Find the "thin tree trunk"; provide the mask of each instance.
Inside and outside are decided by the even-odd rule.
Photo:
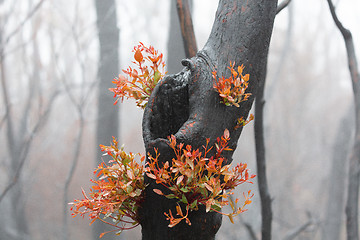
[[[154,89],[144,113],[143,122],[143,136],[147,153],[154,155],[154,147],[160,152],[159,161],[163,163],[173,157],[173,152],[167,144],[167,136],[174,134],[178,142],[190,145],[195,149],[200,149],[206,142],[206,138],[210,139],[210,146],[215,142],[217,137],[221,136],[225,129],[229,129],[231,138],[229,145],[234,151],[243,128],[234,128],[239,117],[247,118],[259,85],[265,74],[268,50],[277,4],[277,0],[259,0],[255,1],[237,0],[220,0],[213,28],[209,38],[203,49],[192,58],[182,62],[186,68],[178,74],[165,77]],[[140,211],[143,240],[182,239],[200,239],[207,240],[214,239],[222,221],[219,213],[206,213],[204,208],[190,213],[189,218],[192,224],[191,226],[181,223],[170,229],[163,212],[174,211],[176,203],[154,193],[153,188],[162,188],[146,177],[146,181],[150,184],[145,191],[145,200]],[[235,63],[235,70],[239,65],[244,64],[246,73],[250,73],[250,80],[248,91],[253,94],[250,99],[242,103],[240,107],[227,107],[220,102],[218,93],[213,89],[213,80],[212,73],[215,69],[219,76],[229,77],[230,73],[227,68],[231,61]],[[224,155],[231,163],[233,151],[229,151]]]
[[[322,232],[322,240],[336,240],[341,239],[340,234],[344,217],[345,202],[346,190],[346,178],[347,174],[346,167],[348,166],[347,161],[349,153],[351,141],[352,131],[354,123],[353,118],[348,117],[353,115],[352,112],[352,107],[340,122],[335,139],[333,150],[331,168],[329,175],[329,192],[325,211],[325,217]]]
[[[112,93],[108,89],[112,87],[112,79],[119,74],[119,55],[118,51],[119,47],[119,30],[117,24],[117,19],[116,4],[115,0],[94,0],[97,14],[97,23],[100,51],[100,57],[98,73],[99,82],[98,95],[98,107],[96,133],[96,145],[97,153],[95,157],[95,162],[97,166],[102,160],[102,153],[99,147],[99,144],[107,144],[111,141],[112,136],[117,137],[119,133],[118,121],[119,106],[113,106],[114,100]],[[97,239],[102,232],[107,231],[108,226],[100,222],[94,222],[93,227],[94,239]],[[106,240],[113,238],[109,235],[106,235],[101,239]]]
[[[17,234],[14,239],[16,238],[22,240],[30,237],[28,229],[28,225],[26,221],[26,217],[24,204],[24,200],[22,196],[22,189],[23,187],[19,178],[24,163],[27,157],[22,154],[23,149],[21,145],[20,140],[16,137],[15,132],[15,128],[13,124],[12,106],[9,99],[7,82],[4,64],[5,57],[2,48],[0,51],[0,64],[1,80],[2,90],[6,111],[6,136],[7,146],[10,162],[9,181],[4,189],[1,190],[0,199],[0,203],[9,192],[10,196],[10,201],[11,217],[14,221],[15,227]],[[2,40],[0,35],[0,42],[3,44]]]
[[[186,57],[189,58],[194,57],[198,51],[197,48],[196,40],[194,32],[192,20],[191,16],[189,0],[176,0],[177,2],[177,10],[180,24],[183,41],[185,52]]]
[[[337,17],[334,6],[331,0],[327,0],[328,2],[331,14],[335,23],[342,35],[344,39],[347,53],[349,69],[353,87],[355,107],[355,139],[352,151],[350,155],[349,172],[349,176],[347,194],[346,210],[347,222],[346,226],[347,228],[347,240],[359,240],[358,219],[358,212],[359,192],[360,170],[360,77],[357,62],[352,35],[350,31],[344,27]]]
[[[265,147],[264,139],[263,120],[263,107],[265,103],[264,97],[264,90],[265,78],[257,93],[255,105],[255,142],[256,148],[257,170],[257,174],[259,191],[261,203],[262,228],[261,233],[262,231],[262,240],[271,240],[272,220],[272,214],[271,197],[268,188],[266,170]]]
[[[74,174],[75,171],[78,164],[81,150],[81,146],[83,141],[83,136],[85,124],[85,121],[82,109],[82,106],[78,106],[77,108],[80,121],[79,120],[78,132],[74,142],[74,146],[73,148],[74,152],[71,163],[70,170],[65,181],[64,187],[63,206],[63,232],[62,232],[64,240],[68,240],[69,238],[68,209],[69,198],[68,196],[70,184],[73,178]]]
[[[266,152],[264,136],[264,131],[263,126],[265,98],[264,98],[266,75],[267,71],[265,69],[265,73],[259,81],[260,82],[255,102],[255,122],[254,126],[255,140],[256,153],[257,171],[258,185],[260,197],[261,204],[261,215],[262,219],[261,230],[261,240],[272,240],[272,202],[271,197],[269,191],[267,180],[266,165]],[[286,0],[281,3],[277,8],[277,14],[287,6],[290,2],[290,0]],[[288,41],[290,38],[291,34],[291,14],[289,14],[289,29],[288,33],[289,36]],[[284,49],[283,58],[285,58],[285,53],[286,49]]]
[[[181,60],[185,59],[185,51],[184,46],[178,14],[176,4],[177,0],[171,0],[170,7],[170,13],[169,36],[167,48],[168,50],[166,65],[168,74],[173,74],[181,71],[184,68],[181,64]],[[192,1],[190,1],[190,9],[192,5]]]

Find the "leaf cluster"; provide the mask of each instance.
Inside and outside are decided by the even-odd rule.
[[[144,178],[144,169],[143,164],[139,164],[135,159],[138,154],[140,157],[140,161],[143,162],[145,158],[139,154],[127,153],[122,148],[118,148],[118,141],[114,138],[111,146],[100,145],[101,149],[105,152],[105,155],[110,155],[112,158],[108,165],[103,162],[98,166],[94,172],[99,180],[91,180],[94,184],[90,190],[89,196],[82,190],[84,199],[73,201],[71,209],[73,217],[79,215],[83,216],[88,213],[91,220],[91,225],[95,220],[99,220],[113,226],[121,233],[122,230],[134,228],[139,224],[138,209],[143,199],[142,191],[145,189]],[[125,225],[130,223],[130,228]],[[112,221],[107,221],[109,219]]]
[[[124,98],[134,98],[138,107],[145,108],[146,105],[151,93],[158,82],[158,81],[162,79],[166,73],[164,69],[165,65],[163,58],[163,54],[158,52],[158,50],[155,50],[153,46],[146,47],[141,41],[133,50],[134,56],[135,61],[131,62],[136,66],[133,68],[130,66],[122,72],[127,76],[120,75],[112,81],[116,86],[116,87],[108,89],[115,94],[114,95],[117,99],[114,104],[116,104],[119,100],[123,101]]]
[[[158,189],[154,189],[155,193],[162,195],[169,199],[177,199],[179,203],[184,205],[186,210],[186,214],[183,213],[180,206],[176,207],[176,213],[178,217],[174,217],[171,211],[165,214],[170,222],[168,227],[173,227],[184,219],[187,224],[191,225],[188,215],[189,211],[195,211],[199,209],[199,205],[205,205],[206,212],[215,211],[227,216],[232,222],[233,217],[245,211],[245,206],[251,203],[252,193],[249,191],[244,203],[240,208],[236,206],[238,199],[233,202],[230,197],[237,186],[243,183],[250,181],[256,175],[249,175],[249,171],[246,163],[237,164],[234,168],[230,169],[230,164],[225,163],[228,161],[222,156],[223,151],[228,151],[232,150],[228,147],[229,135],[229,131],[225,130],[223,136],[219,137],[214,146],[208,147],[209,139],[201,152],[199,149],[194,149],[189,145],[184,145],[183,143],[177,144],[174,136],[169,137],[169,145],[174,151],[176,157],[170,162],[165,162],[161,167],[158,161],[158,154],[154,157],[149,155],[149,161],[146,170],[147,176],[168,189],[170,193],[164,193]],[[230,204],[234,212],[227,214],[220,212],[223,207]],[[207,155],[215,146],[215,154],[209,158]]]
[[[221,98],[221,102],[228,106],[235,105],[233,106],[240,107],[239,103],[247,100],[252,93],[246,93],[246,89],[248,88],[249,80],[249,74],[243,75],[244,65],[238,66],[237,71],[234,69],[235,63],[230,61],[230,66],[227,68],[231,71],[231,75],[228,79],[223,76],[217,79],[217,71],[213,71],[212,73],[215,80],[213,86],[219,94]]]
[[[238,118],[236,124],[235,128],[234,128],[235,130],[241,127],[243,127],[253,120],[254,120],[254,115],[252,114],[250,114],[249,118],[246,120],[245,121],[243,117]]]

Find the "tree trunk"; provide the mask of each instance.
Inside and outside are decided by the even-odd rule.
[[[154,89],[144,113],[143,122],[143,137],[147,153],[154,154],[154,147],[160,152],[159,161],[163,163],[173,158],[173,153],[167,143],[166,137],[172,134],[176,136],[177,142],[191,145],[195,149],[200,149],[206,142],[206,138],[210,139],[210,147],[227,128],[230,132],[230,140],[229,145],[233,150],[226,153],[225,157],[231,162],[242,128],[235,129],[238,117],[247,118],[255,96],[259,82],[265,75],[268,50],[278,0],[258,0],[254,1],[236,0],[220,0],[213,29],[208,40],[203,49],[198,52],[196,56],[182,62],[185,67],[180,73],[165,77]],[[189,214],[191,226],[181,223],[172,228],[168,227],[168,223],[164,214],[170,210],[174,212],[176,203],[154,193],[153,188],[162,188],[146,177],[146,181],[150,183],[145,192],[145,200],[140,212],[143,240],[180,239],[215,239],[215,235],[221,224],[222,219],[219,213],[206,213],[204,208]],[[235,62],[235,68],[243,63],[245,67],[245,72],[250,74],[250,80],[248,90],[252,94],[249,100],[241,103],[240,107],[228,107],[221,103],[218,93],[213,89],[213,80],[212,73],[215,69],[219,76],[229,77],[230,73],[227,69],[230,61]]]
[[[352,132],[354,124],[353,116],[352,112],[353,108],[351,108],[340,122],[334,144],[333,151],[333,155],[329,177],[328,195],[325,213],[324,225],[322,229],[322,240],[339,240],[344,217],[346,189],[346,177],[347,173],[346,168],[348,165],[348,157],[350,150]],[[352,115],[352,118],[348,117]]]
[[[177,9],[176,4],[177,0],[171,0],[170,9],[170,17],[169,34],[169,38],[167,47],[168,51],[166,65],[168,74],[173,74],[179,72],[184,68],[181,64],[181,60],[185,59],[184,41],[182,38],[181,29]],[[189,0],[190,9],[191,11],[193,4],[193,0]]]
[[[336,14],[334,5],[331,0],[327,0],[332,17],[336,25],[343,36],[347,53],[348,63],[349,70],[352,82],[354,96],[355,118],[355,135],[354,144],[350,155],[348,187],[347,191],[346,214],[347,219],[346,223],[347,231],[347,240],[358,240],[359,238],[358,214],[360,171],[360,75],[358,67],[354,44],[351,32],[342,25]]]
[[[95,0],[96,11],[97,15],[97,23],[100,51],[100,57],[98,73],[99,82],[98,95],[98,108],[96,134],[96,145],[97,153],[95,157],[95,162],[97,166],[102,160],[102,153],[99,147],[99,144],[108,144],[112,137],[118,135],[118,115],[119,107],[113,105],[114,101],[113,95],[107,90],[112,87],[112,81],[119,71],[119,55],[118,51],[119,43],[119,30],[117,26],[117,22],[116,5],[115,0]],[[94,222],[93,227],[94,239],[98,239],[100,234],[108,229],[108,226],[100,222]],[[103,237],[104,240],[111,239],[113,238],[108,234]]]
[[[194,32],[192,20],[190,10],[190,5],[188,0],[177,0],[177,9],[181,30],[183,41],[185,53],[186,58],[191,58],[195,56],[197,52],[198,51]]]
[[[166,65],[168,74],[173,74],[182,70],[183,66],[180,64],[181,60],[185,58],[185,52],[183,43],[181,35],[181,31],[179,23],[179,19],[177,15],[176,5],[176,1],[175,0],[171,0],[170,7],[170,17],[169,34],[169,38],[167,47],[168,51]]]

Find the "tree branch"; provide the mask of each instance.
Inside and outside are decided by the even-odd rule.
[[[287,7],[291,1],[292,0],[285,0],[279,4],[277,8],[276,14],[280,13],[283,9]]]
[[[41,6],[45,0],[40,0],[28,14],[22,22],[8,35],[0,47],[2,48],[0,49],[4,49],[6,44],[10,41],[13,36],[17,34],[24,25],[37,11]]]
[[[256,236],[256,234],[254,230],[250,224],[245,222],[243,222],[243,224],[246,228],[250,236],[250,239],[253,240],[258,240]]]
[[[33,128],[27,140],[22,144],[21,149],[23,149],[20,156],[20,162],[17,168],[16,169],[11,181],[10,182],[4,189],[0,195],[0,204],[10,189],[17,183],[19,178],[26,159],[32,143],[32,141],[35,135],[40,129],[44,124],[44,123],[49,115],[53,104],[55,100],[58,95],[58,92],[56,91],[51,98],[47,107],[44,112],[39,118],[36,124]]]
[[[305,223],[292,231],[293,232],[288,233],[286,237],[285,236],[284,240],[292,240],[302,232],[306,230],[308,227],[312,225],[312,221],[311,219]]]
[[[197,48],[196,40],[193,27],[189,4],[188,0],[176,0],[177,2],[177,8],[179,20],[181,28],[182,37],[183,39],[185,52],[185,56],[188,58],[194,57],[198,51]]]

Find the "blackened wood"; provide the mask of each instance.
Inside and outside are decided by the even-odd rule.
[[[152,93],[144,113],[143,122],[143,135],[146,151],[153,155],[156,147],[160,153],[159,161],[163,163],[171,160],[174,156],[172,151],[168,145],[166,138],[171,134],[175,135],[177,142],[191,145],[194,149],[203,147],[209,137],[211,146],[225,129],[229,130],[231,139],[229,143],[230,147],[235,151],[242,128],[235,128],[239,117],[247,118],[255,96],[260,80],[264,78],[265,74],[268,50],[277,4],[277,0],[220,0],[213,28],[209,38],[203,49],[197,53],[195,57],[183,61],[184,69],[180,73],[168,76],[159,82]],[[174,214],[176,202],[157,195],[152,191],[153,187],[165,190],[158,186],[151,179],[145,178],[149,185],[145,192],[145,200],[140,211],[143,240],[180,239],[190,240],[194,239],[213,240],[221,224],[221,214],[215,213],[205,213],[204,208],[190,214],[191,227],[183,223],[173,228],[168,228],[164,213],[170,209]],[[248,92],[253,94],[249,100],[242,103],[239,108],[233,106],[228,107],[221,103],[219,95],[214,89],[212,73],[215,69],[219,76],[230,77],[228,68],[230,61],[235,62],[235,68],[244,63],[246,73],[250,74]],[[223,155],[228,159],[229,164],[232,160],[233,150]]]

